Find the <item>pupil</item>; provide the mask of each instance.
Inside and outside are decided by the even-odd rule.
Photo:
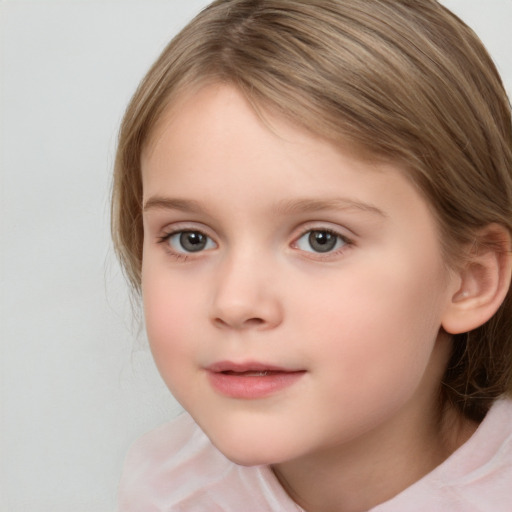
[[[197,232],[183,232],[180,236],[180,244],[186,251],[191,252],[197,252],[203,249],[206,245],[207,240],[206,236],[201,233]]]
[[[309,242],[312,248],[317,252],[327,252],[332,250],[335,246],[337,241],[337,237],[329,232],[323,231],[312,231],[309,236]]]

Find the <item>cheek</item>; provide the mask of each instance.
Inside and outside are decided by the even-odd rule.
[[[383,381],[401,379],[417,380],[424,372],[437,338],[443,306],[444,273],[441,266],[433,264],[407,265],[398,261],[390,265],[386,273],[382,259],[373,265],[366,263],[360,267],[355,266],[335,279],[319,284],[312,293],[298,295],[304,303],[297,303],[297,323],[301,326],[298,332],[308,332],[310,343],[318,348],[318,355],[332,361],[332,379],[338,381],[345,375],[348,382],[364,378],[370,389],[381,386]]]
[[[142,286],[142,290],[146,327],[150,341],[158,343],[162,342],[165,333],[172,334],[175,330],[180,331],[180,326],[181,310],[183,306],[178,299],[178,294],[170,292],[171,288],[165,282],[165,280],[158,280],[149,275],[143,277]]]
[[[183,360],[193,358],[194,348],[200,341],[199,335],[193,331],[197,323],[197,294],[187,286],[183,286],[178,279],[170,279],[165,275],[150,271],[143,272],[142,289],[146,329],[151,350],[157,366],[165,382],[170,386],[175,378],[179,378],[184,369]]]

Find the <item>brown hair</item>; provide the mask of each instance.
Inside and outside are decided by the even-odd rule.
[[[512,230],[512,130],[509,103],[498,72],[478,37],[460,19],[434,0],[216,0],[174,38],[144,78],[128,107],[121,128],[115,166],[112,211],[112,231],[116,249],[132,286],[139,292],[143,237],[142,218],[142,189],[140,157],[164,109],[181,93],[205,82],[227,82],[237,87],[256,108],[270,109],[328,139],[348,141],[369,155],[403,164],[408,169],[408,176],[426,198],[438,220],[443,244],[448,258],[474,239],[476,230],[494,222]],[[494,399],[504,392],[512,393],[512,300],[510,292],[497,314],[481,328],[454,338],[454,351],[442,385],[444,396],[470,418],[480,420]]]

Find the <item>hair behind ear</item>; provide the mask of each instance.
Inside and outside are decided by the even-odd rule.
[[[497,224],[491,224],[478,232],[474,244],[467,251],[464,264],[460,270],[460,288],[454,295],[443,320],[443,328],[454,336],[454,350],[443,382],[448,399],[464,412],[466,416],[478,421],[482,419],[495,398],[505,393],[512,395],[512,297],[510,286],[512,269],[511,236],[506,228]]]

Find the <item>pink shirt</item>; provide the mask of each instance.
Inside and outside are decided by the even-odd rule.
[[[296,512],[302,510],[285,493],[270,468],[264,466],[250,467],[238,466],[227,459],[214,447],[188,414],[183,414],[175,420],[145,435],[134,444],[127,457],[119,491],[119,512]],[[444,462],[430,473],[389,501],[373,508],[370,512],[512,512],[512,400],[503,399],[496,402],[473,436]]]

